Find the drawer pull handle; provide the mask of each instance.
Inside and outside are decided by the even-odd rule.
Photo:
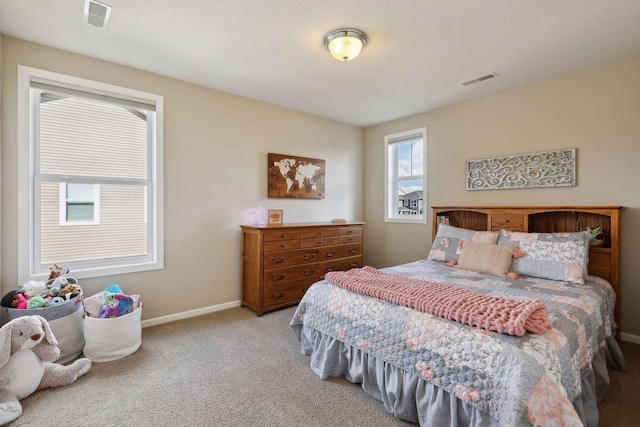
[[[505,223],[509,223],[510,221],[511,220],[507,219],[506,218]]]
[[[282,247],[280,248],[284,248],[287,246],[284,244],[279,245]]]
[[[356,262],[352,262],[351,264],[350,262],[350,267],[352,268],[356,268],[358,265],[358,263]]]
[[[346,233],[348,234],[352,234],[353,232],[353,230],[350,230]]]
[[[322,236],[323,234],[323,232],[319,232],[318,235],[318,236]]]
[[[352,248],[348,251],[352,254],[356,253],[360,250],[357,248]]]
[[[304,260],[306,260],[306,261],[315,259],[315,253],[310,253],[312,254],[305,254],[304,256]]]
[[[276,258],[277,257],[272,258],[272,263],[275,264],[281,263],[285,261],[285,256],[281,256],[280,259]]]
[[[274,274],[272,277],[272,280],[275,281],[281,280],[285,278],[285,274],[283,273],[279,275]]]
[[[282,234],[281,237],[283,239],[287,236],[284,234]]]
[[[326,272],[328,272],[335,271],[336,269],[336,267],[334,266],[329,266],[331,267],[326,267]]]
[[[315,273],[315,271],[316,270],[312,269],[309,271],[305,270],[304,273],[305,276],[309,276]]]
[[[274,300],[281,298],[285,295],[284,294],[283,292],[279,292],[279,294],[278,295],[274,294],[272,294],[271,298]]]
[[[333,251],[329,252],[326,253],[326,256],[329,257],[333,257],[336,253],[334,249]]]

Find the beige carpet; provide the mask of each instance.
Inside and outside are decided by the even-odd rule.
[[[93,365],[89,373],[70,386],[37,392],[22,401],[24,413],[12,426],[218,426],[408,426],[412,424],[395,419],[385,411],[383,404],[365,394],[361,388],[342,379],[321,380],[310,370],[308,357],[300,355],[298,340],[288,325],[294,310],[290,308],[270,313],[258,319],[249,309],[235,308],[203,316],[144,329],[142,347],[134,354],[117,361]],[[629,373],[613,373],[611,395],[602,406],[601,426],[633,426],[638,422],[632,418],[632,411],[640,406],[636,389],[640,370],[640,345],[622,343],[629,362]]]

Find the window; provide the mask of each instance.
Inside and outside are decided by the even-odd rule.
[[[78,225],[99,224],[99,215],[100,211],[99,200],[99,184],[62,183],[61,181],[59,190],[60,198],[60,208],[59,217],[61,226],[70,225],[68,226]]]
[[[425,207],[426,203],[426,128],[414,130],[391,135],[385,137],[385,222],[426,223]]]
[[[49,273],[49,267],[55,263],[68,267],[74,276],[80,278],[158,269],[163,267],[162,208],[162,130],[163,100],[161,96],[35,69],[19,65],[19,121],[21,146],[29,148],[20,152],[21,171],[19,189],[20,218],[19,267],[21,280],[40,279]]]

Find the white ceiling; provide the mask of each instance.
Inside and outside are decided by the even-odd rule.
[[[364,127],[576,71],[640,55],[640,0],[202,0],[103,0],[113,8],[107,31],[83,23],[84,0],[0,0],[0,33],[22,39],[141,69],[223,91]],[[345,64],[333,59],[321,43],[325,34],[340,27],[354,27],[367,33],[369,42],[359,57]],[[465,87],[461,83],[492,72],[499,74],[496,78]]]

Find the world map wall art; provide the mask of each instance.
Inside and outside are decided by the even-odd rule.
[[[325,160],[288,155],[268,153],[268,198],[325,199]]]

